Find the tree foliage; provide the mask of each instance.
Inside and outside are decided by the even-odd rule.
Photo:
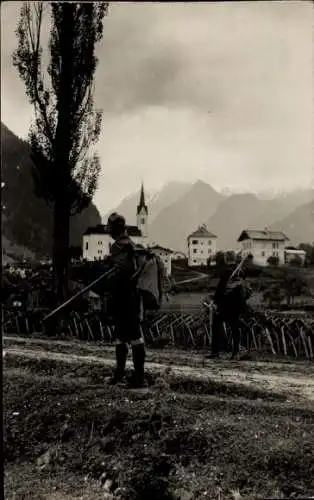
[[[83,210],[90,202],[96,189],[100,168],[99,158],[93,149],[99,138],[101,126],[101,112],[94,109],[94,79],[97,63],[95,52],[96,43],[100,41],[103,31],[103,20],[108,8],[108,2],[26,2],[22,4],[17,31],[18,46],[13,56],[13,62],[25,86],[26,93],[34,111],[34,120],[29,133],[29,140],[34,168],[33,172],[35,192],[45,200],[54,210],[53,264],[56,292],[60,302],[67,293],[67,280],[70,216]],[[44,53],[41,39],[44,13],[49,13],[49,39],[47,49]],[[48,64],[43,63],[48,52]]]
[[[277,267],[279,264],[279,257],[275,256],[270,256],[267,260],[267,262],[269,265]]]
[[[304,278],[299,272],[293,272],[291,271],[285,276],[283,284],[283,288],[286,294],[288,304],[293,304],[295,298],[302,295],[307,295],[309,289],[307,281]]]
[[[281,288],[279,284],[275,284],[270,287],[266,288],[263,293],[263,300],[267,303],[268,307],[278,307],[281,303],[285,297],[285,293]]]
[[[20,18],[17,30],[18,46],[13,56],[13,62],[25,86],[26,94],[34,108],[35,116],[29,135],[34,171],[35,188],[37,195],[43,197],[52,208],[60,191],[60,177],[64,178],[72,214],[82,211],[90,202],[96,189],[100,166],[98,155],[94,152],[89,155],[90,147],[97,143],[101,128],[101,112],[94,109],[94,86],[93,81],[97,63],[97,59],[94,53],[96,43],[101,39],[103,30],[102,21],[109,4],[100,2],[82,3],[70,3],[62,2],[45,4],[41,2],[25,2],[21,8]],[[44,9],[50,12],[50,37],[48,46],[49,60],[47,68],[43,67],[43,48],[41,43]],[[60,163],[60,140],[66,159],[66,165]]]
[[[289,262],[290,266],[297,267],[301,267],[302,264],[302,260],[300,256],[299,255],[295,255]]]
[[[306,253],[306,259],[308,264],[313,265],[314,265],[314,244],[306,243],[300,243],[298,247],[300,250],[304,250]]]

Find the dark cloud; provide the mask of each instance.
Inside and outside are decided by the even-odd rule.
[[[109,14],[104,24],[104,37],[97,51],[99,62],[96,78],[96,103],[104,112],[102,137],[98,145],[103,167],[96,201],[104,211],[120,197],[137,188],[142,177],[148,185],[157,186],[170,179],[189,180],[200,178],[219,187],[230,185],[247,188],[292,187],[297,183],[305,185],[313,179],[313,162],[312,157],[314,102],[312,30],[313,11],[311,2],[282,2],[162,3],[121,2],[111,4]],[[1,62],[2,76],[2,119],[19,134],[25,134],[32,114],[24,95],[23,86],[11,64],[11,55],[17,43],[14,34],[20,2],[8,2],[2,5]],[[45,29],[42,36],[47,39],[49,29]],[[117,184],[117,176],[125,181]]]

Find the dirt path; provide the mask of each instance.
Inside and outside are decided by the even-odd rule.
[[[313,497],[314,489],[313,427],[314,423],[314,363],[298,362],[231,362],[226,360],[204,360],[203,354],[172,349],[157,350],[147,349],[147,370],[152,382],[147,391],[129,391],[122,387],[112,387],[103,382],[115,364],[113,346],[80,342],[7,336],[4,340],[4,406],[6,471],[5,482],[7,500],[27,498],[56,500],[80,498],[88,500],[117,499],[116,486],[126,488],[128,500],[148,498],[162,500],[173,498],[233,500],[240,497],[244,500],[271,498]],[[103,475],[113,480],[110,494],[104,493]],[[129,494],[135,487],[137,496],[133,497]]]
[[[159,374],[166,371],[185,379],[207,382],[217,382],[225,384],[235,384],[250,388],[258,388],[265,391],[277,393],[293,399],[302,399],[310,402],[314,401],[314,368],[313,363],[299,363],[291,364],[263,362],[228,362],[224,360],[204,361],[199,354],[189,354],[190,362],[194,361],[194,366],[188,366],[182,363],[187,353],[172,352],[171,359],[167,360],[167,352],[158,354],[159,358],[166,358],[161,362],[153,362],[155,352],[148,351],[146,369],[153,374]],[[113,348],[94,346],[84,346],[85,352],[81,354],[68,352],[71,348],[80,350],[79,344],[60,341],[52,341],[44,339],[27,339],[19,337],[4,337],[5,346],[4,351],[5,355],[40,360],[46,359],[68,363],[102,365],[108,367],[114,367]],[[132,362],[128,360],[128,367],[132,366]]]

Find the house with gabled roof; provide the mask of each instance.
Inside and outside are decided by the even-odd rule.
[[[199,226],[199,227],[187,237],[188,257],[188,263],[189,267],[194,267],[207,266],[208,260],[216,254],[217,250],[217,236],[208,230],[205,224]]]
[[[241,244],[241,253],[242,257],[252,254],[254,262],[258,265],[267,265],[269,257],[277,257],[279,264],[284,264],[285,260],[285,247],[289,238],[281,231],[273,231],[266,228],[264,230],[246,229],[242,231],[237,241]]]

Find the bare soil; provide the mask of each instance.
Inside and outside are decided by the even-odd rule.
[[[112,347],[85,343],[15,337],[4,337],[4,379],[3,390],[4,406],[5,498],[10,499],[123,499],[175,499],[284,498],[311,497],[314,493],[314,364],[309,362],[290,362],[278,360],[252,361],[204,360],[203,354],[176,350],[149,351],[147,357],[148,389],[135,391],[120,387],[109,387],[106,382],[114,364],[114,351]]]

